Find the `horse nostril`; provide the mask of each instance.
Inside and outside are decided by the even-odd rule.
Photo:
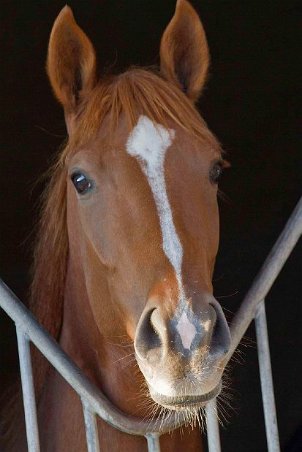
[[[154,351],[160,349],[162,343],[160,335],[161,324],[160,317],[155,307],[142,315],[137,327],[137,329],[134,344],[136,352],[140,359],[150,359]]]
[[[230,348],[231,340],[230,331],[224,315],[222,309],[218,303],[219,302],[213,303],[212,301],[211,305],[216,313],[216,318],[215,323],[213,327],[210,349],[210,354],[217,356],[225,356],[228,352]]]

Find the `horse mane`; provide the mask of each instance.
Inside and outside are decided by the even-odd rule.
[[[106,134],[104,139],[109,141],[117,127],[121,114],[125,117],[130,131],[136,123],[139,115],[146,115],[153,121],[165,124],[171,119],[188,132],[200,139],[210,141],[217,147],[217,142],[207,127],[192,103],[178,88],[161,78],[159,74],[152,71],[139,68],[132,68],[124,73],[101,81],[90,94],[89,99],[79,108],[77,131],[71,137],[68,143],[50,172],[50,182],[44,193],[38,232],[37,242],[34,253],[33,276],[30,297],[30,308],[39,321],[55,339],[59,339],[63,318],[64,290],[68,256],[68,239],[66,219],[66,169],[64,164],[66,157],[76,151],[78,147],[90,140],[99,130],[101,125],[106,120]],[[35,383],[38,395],[46,375],[48,365],[45,359],[41,361],[41,355],[34,349],[33,358],[33,364],[35,375]]]
[[[68,255],[68,241],[66,219],[66,171],[60,157],[53,167],[48,171],[49,182],[42,196],[41,205],[41,212],[38,227],[37,241],[34,250],[32,270],[32,283],[30,289],[30,296],[29,307],[42,326],[56,339],[58,339],[61,328],[63,316],[63,307],[65,280]],[[39,397],[40,391],[48,369],[48,364],[37,349],[33,347],[32,352],[32,358],[37,396]]]

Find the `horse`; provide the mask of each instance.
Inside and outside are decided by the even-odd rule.
[[[219,242],[218,181],[226,165],[220,144],[197,111],[195,104],[206,82],[209,63],[209,52],[204,29],[197,13],[187,0],[177,0],[175,12],[160,41],[160,69],[132,68],[117,75],[97,78],[95,52],[92,43],[76,22],[70,8],[66,5],[56,19],[50,37],[47,61],[47,72],[54,93],[64,110],[68,139],[53,168],[44,199],[35,254],[30,306],[39,321],[59,342],[61,346],[97,387],[124,413],[143,419],[155,417],[161,419],[174,413],[185,415],[192,428],[176,429],[172,435],[166,434],[160,438],[162,451],[202,451],[202,446],[198,424],[204,404],[220,394],[227,353],[230,348],[230,331],[221,307],[213,295],[212,276]],[[81,400],[34,349],[33,358],[41,450],[55,452],[86,450]],[[144,438],[124,434],[98,418],[98,431],[101,450],[142,452],[147,448]],[[25,441],[18,438],[8,450],[26,451]]]

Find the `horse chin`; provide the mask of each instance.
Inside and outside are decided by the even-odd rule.
[[[218,396],[221,390],[221,383],[219,383],[213,390],[208,393],[195,396],[187,395],[175,397],[171,397],[163,395],[159,393],[150,391],[150,395],[155,402],[163,407],[173,411],[186,411],[192,409],[196,409],[203,408],[209,401]]]
[[[168,396],[160,393],[155,390],[149,385],[149,392],[152,399],[159,405],[172,411],[180,411],[197,410],[204,407],[209,401],[217,397],[221,391],[222,386],[221,379],[218,384],[211,390],[203,394],[193,395],[181,395]]]
[[[209,369],[197,372],[193,369],[189,372],[184,373],[180,368],[178,375],[172,372],[170,367],[159,366],[155,368],[144,363],[137,357],[137,362],[147,384],[150,398],[158,405],[172,411],[178,411],[196,412],[207,404],[211,400],[215,398],[220,394],[222,387],[222,368],[217,366],[213,369]]]

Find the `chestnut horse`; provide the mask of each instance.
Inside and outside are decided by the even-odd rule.
[[[55,21],[49,43],[47,70],[54,93],[64,109],[69,141],[53,170],[42,213],[39,240],[36,250],[31,302],[33,312],[83,371],[119,409],[130,415],[143,418],[181,412],[194,424],[206,402],[220,393],[225,358],[230,346],[229,329],[221,308],[213,296],[212,277],[219,238],[219,221],[217,201],[217,183],[224,166],[220,145],[193,106],[205,83],[209,61],[206,37],[198,15],[186,0],[178,0],[175,13],[163,35],[160,47],[160,72],[133,68],[117,76],[97,80],[95,54],[92,44],[76,23],[70,8],[65,7]],[[42,452],[86,451],[81,401],[64,380],[36,354],[34,358],[41,445]],[[101,450],[141,452],[147,448],[145,438],[126,435],[98,419],[98,426]],[[202,451],[199,428],[186,428],[160,438],[162,451]],[[26,446],[19,443],[15,450],[24,451]]]

